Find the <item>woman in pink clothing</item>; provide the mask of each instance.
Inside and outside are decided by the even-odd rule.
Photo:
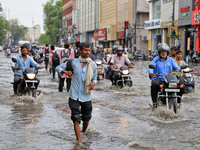
[[[67,92],[69,91],[71,84],[71,77],[69,77],[65,74],[61,77],[59,77],[59,87],[58,88],[59,92],[62,92],[63,90],[64,82],[66,78],[66,82]],[[65,44],[65,51],[64,49],[65,52],[60,53],[63,55],[61,57],[65,59],[66,59],[73,58],[71,59],[75,58],[74,55],[74,51],[72,51],[69,49],[69,45],[67,44]]]

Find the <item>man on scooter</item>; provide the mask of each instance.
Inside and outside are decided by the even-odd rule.
[[[112,58],[110,62],[111,66],[110,66],[112,73],[113,71],[114,78],[114,82],[113,80],[113,76],[110,76],[110,79],[112,83],[112,85],[115,84],[116,86],[117,79],[118,81],[121,77],[121,75],[120,71],[115,71],[115,69],[121,69],[119,68],[125,65],[125,63],[129,65],[131,68],[135,68],[134,67],[131,63],[127,56],[128,55],[124,55],[123,52],[124,51],[122,46],[119,46],[117,49],[117,55],[112,56]]]
[[[159,56],[155,57],[151,63],[153,65],[156,67],[156,71],[155,69],[149,69],[149,76],[152,81],[151,82],[151,96],[153,105],[153,109],[154,108],[158,107],[156,105],[157,95],[159,91],[160,87],[161,82],[162,84],[163,78],[161,76],[157,77],[156,74],[163,74],[165,77],[170,71],[175,70],[179,70],[180,68],[171,57],[168,57],[169,52],[169,48],[167,44],[165,42],[158,47],[158,50]],[[181,95],[184,93],[180,94]]]
[[[20,80],[23,76],[23,71],[21,71],[27,69],[25,68],[30,68],[30,66],[32,66],[36,68],[42,69],[44,67],[42,67],[33,60],[32,57],[28,56],[28,47],[25,45],[24,44],[21,48],[21,54],[16,55],[15,58],[17,61],[16,63],[12,62],[11,66],[15,74],[14,75],[14,83],[13,87],[14,91],[14,95],[18,94],[17,93],[17,87],[20,81]]]

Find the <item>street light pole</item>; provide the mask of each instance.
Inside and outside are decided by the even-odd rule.
[[[137,0],[135,0],[134,3],[134,55],[136,51],[136,30],[137,16]]]

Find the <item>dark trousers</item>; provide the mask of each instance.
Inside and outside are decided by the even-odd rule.
[[[156,102],[157,98],[157,95],[160,89],[160,84],[163,82],[159,79],[155,79],[151,81],[151,97],[153,102]]]
[[[45,69],[47,70],[49,62],[49,60],[45,59]]]
[[[67,93],[69,91],[71,84],[71,78],[67,78],[63,78],[59,77],[59,87],[58,88],[59,92],[62,92],[63,90],[64,83],[65,79],[66,79],[66,81]]]
[[[14,92],[17,92],[17,88],[19,83],[20,83],[20,76],[18,75],[14,75],[14,82],[13,86]]]
[[[55,78],[55,72],[56,74],[55,68],[57,67],[52,66],[52,77]]]
[[[114,82],[116,86],[117,82],[117,81],[121,79],[121,74],[119,75],[120,72],[118,71],[114,71],[113,76],[114,74]]]
[[[113,79],[114,81],[113,76],[113,72],[115,72],[110,69],[108,74],[109,76],[110,81],[113,83]]]

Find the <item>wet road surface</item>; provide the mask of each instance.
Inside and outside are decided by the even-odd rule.
[[[74,150],[78,149],[83,150],[100,150],[104,149],[109,150],[136,150],[156,149],[169,150],[175,150],[179,149],[196,150],[200,149],[200,85],[200,73],[198,65],[195,68],[195,78],[196,84],[195,89],[195,93],[183,96],[181,108],[176,115],[171,111],[161,107],[153,112],[149,106],[151,102],[150,93],[150,81],[148,78],[148,61],[137,61],[131,75],[133,82],[133,87],[120,89],[112,86],[109,80],[100,81],[92,93],[93,111],[89,127],[86,133],[82,133],[82,143],[76,142],[73,128],[73,124],[70,118],[70,110],[68,106],[68,96],[65,88],[63,93],[58,92],[58,78],[53,79],[49,73],[43,69],[39,71],[40,84],[39,89],[43,92],[36,99],[33,104],[32,98],[27,96],[21,97],[10,97],[13,93],[11,82],[13,81],[13,74],[10,67],[11,59],[5,57],[2,51],[0,57],[0,118],[1,120],[0,125],[1,129],[0,142],[0,150],[8,149],[12,150],[16,149],[25,150],[29,149],[50,150],[61,149]]]

